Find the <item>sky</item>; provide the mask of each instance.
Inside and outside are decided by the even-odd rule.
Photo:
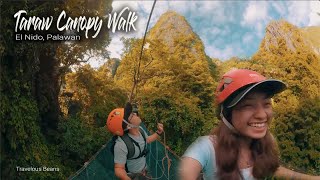
[[[241,1],[172,1],[157,0],[148,29],[153,27],[161,15],[169,10],[175,11],[186,18],[193,30],[201,39],[204,44],[206,54],[210,57],[222,60],[226,60],[232,57],[237,57],[244,58],[251,57],[258,49],[261,41],[265,34],[265,29],[269,21],[283,19],[298,27],[315,26],[320,26],[320,1]],[[107,48],[111,58],[121,58],[123,45],[119,38],[123,37],[128,38],[133,37],[142,38],[146,27],[148,18],[153,4],[153,0],[135,1],[130,1],[114,0],[112,4],[114,12],[118,12],[127,6],[131,11],[135,12],[138,18],[135,24],[136,31],[132,30],[129,33],[116,31],[115,33],[109,32],[112,40]],[[94,61],[89,63],[94,67],[97,67],[104,63],[103,61]]]

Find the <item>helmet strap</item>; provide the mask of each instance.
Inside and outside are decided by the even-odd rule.
[[[223,105],[221,105],[221,107],[220,116],[224,124],[233,132],[237,134],[240,134],[238,132],[230,122],[224,117],[223,112]]]
[[[141,126],[137,126],[130,123],[124,119],[122,120],[129,126],[125,129],[128,130],[134,128],[138,128]]]

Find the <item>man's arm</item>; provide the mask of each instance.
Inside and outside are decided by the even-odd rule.
[[[131,180],[131,178],[127,176],[127,174],[125,170],[125,166],[126,165],[122,164],[115,163],[114,167],[115,175],[121,180]]]
[[[146,142],[149,143],[150,143],[158,139],[159,135],[156,133],[155,133],[151,135],[147,138],[146,137]]]
[[[159,135],[163,133],[163,124],[159,123],[158,122],[157,128],[158,128],[156,132],[157,133],[155,133],[151,135],[146,139],[147,143],[150,143],[158,139]]]
[[[296,172],[281,166],[280,166],[275,173],[275,177],[283,179],[298,180],[319,180],[320,178],[320,176],[313,176],[301,173]]]
[[[114,146],[114,167],[115,175],[121,180],[128,180],[132,179],[128,177],[125,168],[125,166],[127,159],[128,150],[125,143],[124,142],[121,138],[118,138],[115,145]]]

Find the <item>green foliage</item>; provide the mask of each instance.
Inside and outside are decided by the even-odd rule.
[[[107,62],[97,70],[95,70],[88,65],[81,66],[74,72],[68,73],[65,78],[66,83],[60,97],[61,106],[64,113],[64,118],[59,124],[60,139],[59,152],[64,155],[61,157],[63,164],[73,170],[73,172],[78,169],[95,154],[97,150],[111,138],[111,134],[106,129],[105,124],[109,113],[116,107],[122,107],[125,103],[126,97],[122,89],[115,86],[112,77],[112,69]],[[73,174],[68,174],[69,176]]]
[[[297,168],[307,173],[319,174],[320,164],[320,131],[320,58],[304,40],[303,33],[288,23],[281,24],[280,34],[292,33],[291,40],[286,36],[276,37],[267,33],[258,52],[249,60],[233,58],[225,62],[208,58],[205,54],[203,44],[183,17],[171,12],[164,15],[150,31],[147,38],[147,45],[140,60],[141,39],[124,39],[125,49],[121,62],[114,59],[110,60],[97,70],[92,69],[89,65],[79,67],[76,72],[70,72],[69,66],[85,62],[93,55],[108,56],[104,48],[110,41],[108,32],[101,31],[98,38],[92,41],[86,39],[80,42],[66,43],[15,43],[12,38],[14,33],[14,20],[11,16],[20,9],[27,9],[33,15],[43,16],[45,14],[56,15],[64,8],[72,16],[85,15],[89,16],[104,15],[111,10],[111,1],[98,1],[90,7],[84,0],[70,0],[55,2],[25,1],[17,3],[8,1],[1,2],[1,14],[2,20],[0,52],[1,56],[1,111],[1,172],[3,176],[15,179],[63,179],[71,175],[101,147],[111,136],[104,127],[107,116],[112,109],[123,106],[129,94],[134,92],[133,101],[138,102],[141,114],[149,130],[155,130],[157,121],[164,124],[167,144],[180,156],[198,136],[208,134],[217,124],[214,101],[214,90],[220,75],[233,68],[246,68],[258,71],[268,77],[280,79],[288,84],[288,89],[274,99],[274,108],[276,117],[271,127],[278,141],[282,162],[291,168]],[[16,172],[16,166],[25,167],[60,167],[60,172]],[[64,91],[60,93],[58,105],[59,83],[61,83]],[[309,38],[313,46],[318,42]]]
[[[60,113],[58,98],[60,88],[59,83],[60,78],[68,69],[71,65],[83,60],[85,49],[92,52],[104,50],[105,45],[109,43],[109,34],[105,31],[97,40],[76,42],[69,44],[63,42],[59,43],[45,42],[27,42],[19,43],[14,41],[15,33],[15,20],[13,16],[18,10],[25,9],[29,16],[47,17],[48,15],[56,17],[64,9],[73,15],[85,13],[88,15],[105,15],[105,13],[111,11],[111,1],[99,1],[95,3],[95,7],[88,7],[85,1],[39,1],[31,0],[29,1],[1,1],[1,39],[0,43],[1,75],[1,112],[1,178],[6,179],[43,179],[47,178],[52,179],[64,179],[73,169],[61,163],[61,153],[59,150],[59,135],[57,127]],[[56,167],[61,170],[58,172],[17,172],[16,166],[25,167]],[[55,33],[53,25],[49,32]],[[39,32],[31,32],[34,34]]]
[[[312,26],[314,27],[310,27],[302,28],[301,30],[303,34],[303,36],[306,40],[307,42],[311,44],[311,47],[312,45],[314,49],[318,49],[318,53],[320,53],[319,49],[320,47],[320,27],[318,26]]]
[[[4,73],[8,71],[2,71],[2,83],[7,82],[5,86],[1,83],[1,92],[4,92],[2,88],[10,86],[10,93],[1,94],[1,117],[2,121],[1,128],[1,168],[2,174],[8,177],[15,177],[18,179],[53,177],[63,178],[63,172],[35,172],[37,173],[23,172],[17,173],[16,167],[29,167],[42,168],[43,166],[50,167],[55,167],[62,168],[62,166],[57,158],[58,158],[55,148],[50,148],[46,142],[41,132],[39,124],[39,113],[36,101],[33,98],[30,93],[24,93],[26,92],[30,92],[31,87],[26,84],[21,84],[19,80],[10,80]]]
[[[289,89],[274,98],[274,107],[276,115],[276,119],[273,123],[273,131],[277,138],[281,154],[281,159],[285,166],[305,172],[313,174],[319,174],[319,157],[320,153],[319,138],[319,125],[320,121],[319,117],[320,79],[320,58],[309,45],[300,39],[305,39],[300,31],[296,27],[285,22],[281,22],[278,26],[274,27],[279,33],[292,32],[289,39],[285,33],[278,37],[276,41],[272,40],[273,36],[267,34],[261,45],[257,54],[252,59],[252,63],[258,64],[258,71],[269,77],[283,80],[288,86]],[[294,44],[294,49],[289,45]]]
[[[188,146],[199,136],[206,134],[208,134],[217,121],[212,113],[212,111],[204,109],[202,110],[198,107],[196,103],[195,98],[192,99],[177,92],[175,93],[165,93],[158,91],[157,92],[149,93],[143,97],[141,107],[141,114],[145,122],[148,126],[149,131],[155,130],[158,122],[163,123],[165,127],[166,137],[167,142],[168,146],[174,150],[177,154],[182,155]],[[187,138],[180,138],[185,137]]]
[[[320,152],[319,147],[319,124],[320,72],[320,59],[319,55],[315,54],[312,47],[304,41],[306,39],[298,28],[284,21],[270,23],[271,28],[267,27],[267,33],[261,44],[258,52],[250,60],[242,60],[238,58],[233,58],[224,62],[215,61],[219,66],[220,75],[233,68],[245,68],[257,71],[269,78],[273,78],[282,80],[288,85],[288,89],[280,94],[274,97],[274,108],[275,118],[271,126],[273,133],[277,138],[281,154],[281,159],[284,165],[302,172],[314,174],[319,174],[319,156]]]
[[[288,166],[292,168],[297,168],[305,172],[315,174],[319,174],[320,164],[320,143],[319,145],[320,133],[319,129],[320,127],[320,98],[315,99],[311,99],[301,100],[298,107],[296,111],[287,112],[278,118],[275,128],[275,132],[276,136],[279,141],[279,145],[281,152],[281,158],[284,163]]]
[[[59,123],[59,131],[61,132],[60,139],[59,151],[61,155],[61,159],[64,165],[72,170],[73,172],[81,167],[86,160],[87,162],[94,153],[104,144],[109,140],[111,136],[104,127],[97,128],[87,125],[83,119],[79,116],[71,116],[64,120]],[[69,176],[73,174],[68,174]]]
[[[97,71],[93,69],[88,65],[84,65],[86,66],[82,66],[75,72],[67,74],[66,79],[66,85],[64,90],[60,98],[60,101],[63,102],[63,106],[65,110],[65,115],[74,115],[70,113],[71,107],[77,106],[79,107],[78,111],[81,113],[81,117],[87,122],[85,123],[93,125],[96,127],[103,127],[106,122],[106,118],[111,110],[117,107],[121,107],[125,104],[126,96],[120,88],[116,87],[111,76],[111,72],[103,66]],[[69,96],[65,96],[66,92],[70,94]]]
[[[214,83],[213,79],[216,75],[217,68],[213,62],[205,55],[203,45],[198,36],[189,30],[188,24],[177,27],[172,22],[177,19],[180,23],[185,20],[174,13],[168,13],[170,21],[165,23],[162,17],[155,26],[149,33],[146,44],[148,44],[143,53],[141,60],[139,58],[142,40],[138,39],[125,40],[126,46],[126,51],[115,76],[116,84],[120,86],[129,93],[135,85],[137,86],[133,101],[140,103],[140,112],[149,130],[155,130],[157,121],[163,123],[165,127],[167,144],[178,154],[182,155],[191,142],[201,135],[208,134],[217,121],[214,111]],[[164,30],[162,24],[170,29]],[[139,67],[140,62],[140,73],[137,74]],[[166,34],[171,31],[173,34]]]
[[[89,38],[85,38],[85,31],[76,32],[77,34],[82,36],[81,41],[75,41],[71,43],[62,43],[56,48],[56,52],[55,56],[59,61],[61,67],[59,71],[66,72],[71,65],[77,64],[77,65],[83,62],[86,62],[93,57],[98,56],[105,58],[109,57],[108,51],[105,50],[105,47],[109,44],[111,40],[109,36],[108,28],[106,26],[107,23],[103,23],[103,28],[102,26],[99,34],[95,39]],[[65,10],[68,16],[75,17],[83,16],[90,17],[94,17],[98,16],[100,18],[105,22],[108,20],[106,15],[112,11],[112,0],[99,0],[94,2],[90,2],[86,0],[67,0],[63,2],[61,9]],[[93,31],[89,31],[88,35],[90,38],[93,34]]]

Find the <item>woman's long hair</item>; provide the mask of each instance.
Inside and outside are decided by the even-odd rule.
[[[240,149],[239,139],[242,138],[239,134],[232,132],[221,120],[219,126],[211,133],[217,137],[217,140],[215,148],[216,156],[216,162],[218,169],[218,176],[220,180],[236,180],[243,179],[240,173],[240,170],[238,166],[238,162]],[[253,159],[253,168],[252,173],[255,178],[260,179],[272,176],[279,166],[279,155],[276,143],[272,136],[268,130],[265,136],[260,139],[256,139],[252,140],[250,147]],[[231,109],[226,115],[227,120],[231,118]]]

